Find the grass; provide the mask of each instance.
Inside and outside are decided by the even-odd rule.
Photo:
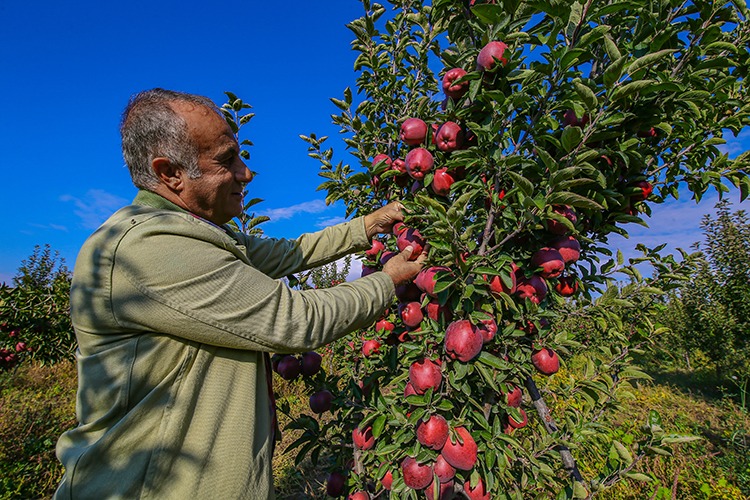
[[[608,500],[652,499],[750,499],[750,415],[706,381],[705,374],[657,374],[653,383],[641,384],[636,400],[627,402],[622,412],[616,415],[618,440],[637,433],[637,426],[644,422],[649,409],[660,412],[666,432],[700,436],[702,440],[675,445],[673,455],[644,459],[637,469],[651,476],[651,482],[621,481],[596,497]],[[76,376],[74,364],[61,363],[53,366],[22,366],[13,372],[0,374],[0,465],[0,500],[20,498],[50,498],[63,472],[54,455],[54,446],[61,432],[75,424],[74,411]],[[283,432],[273,463],[277,495],[281,500],[324,498],[326,474],[307,459],[295,466],[296,451],[285,453],[285,449],[296,437],[296,432]],[[307,396],[300,385],[277,381],[277,390],[290,404],[292,417],[307,409]],[[581,456],[583,476],[591,477],[600,457]],[[280,414],[282,428],[289,417]]]

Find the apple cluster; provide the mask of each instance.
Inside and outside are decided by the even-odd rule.
[[[11,326],[7,323],[0,324],[0,332],[5,332],[11,345],[0,348],[0,371],[13,369],[20,363],[24,354],[33,352],[33,347],[28,346],[26,342],[20,340],[21,333],[20,329]]]
[[[273,371],[286,381],[293,381],[297,379],[301,376],[312,383],[313,386],[319,386],[322,384],[317,384],[314,378],[318,373],[322,373],[322,356],[314,351],[310,351],[297,356],[289,354],[285,355],[278,354],[274,354],[271,359]],[[320,387],[316,387],[309,399],[309,408],[316,414],[321,414],[331,410],[334,397],[332,392],[326,388]]]

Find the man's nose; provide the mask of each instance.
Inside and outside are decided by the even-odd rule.
[[[242,165],[237,175],[237,180],[242,183],[246,184],[252,181],[256,173],[252,172],[242,161]]]

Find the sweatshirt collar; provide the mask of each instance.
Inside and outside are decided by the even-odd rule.
[[[228,234],[232,234],[228,227],[218,225],[195,214],[179,206],[159,195],[150,191],[140,189],[132,203],[135,205],[143,205],[159,209],[175,211],[188,214],[206,223],[219,229]]]

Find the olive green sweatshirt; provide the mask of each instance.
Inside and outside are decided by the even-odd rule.
[[[79,347],[77,354],[79,385],[77,397],[77,427],[62,434],[56,452],[66,471],[55,499],[265,499],[274,497],[271,464],[273,431],[263,352],[301,352],[314,349],[375,321],[394,298],[394,284],[383,271],[326,290],[294,291],[277,278],[324,264],[371,245],[361,218],[289,241],[239,235],[191,215],[156,194],[141,190],[132,204],[119,210],[85,242],[76,260],[71,291],[71,314]]]

